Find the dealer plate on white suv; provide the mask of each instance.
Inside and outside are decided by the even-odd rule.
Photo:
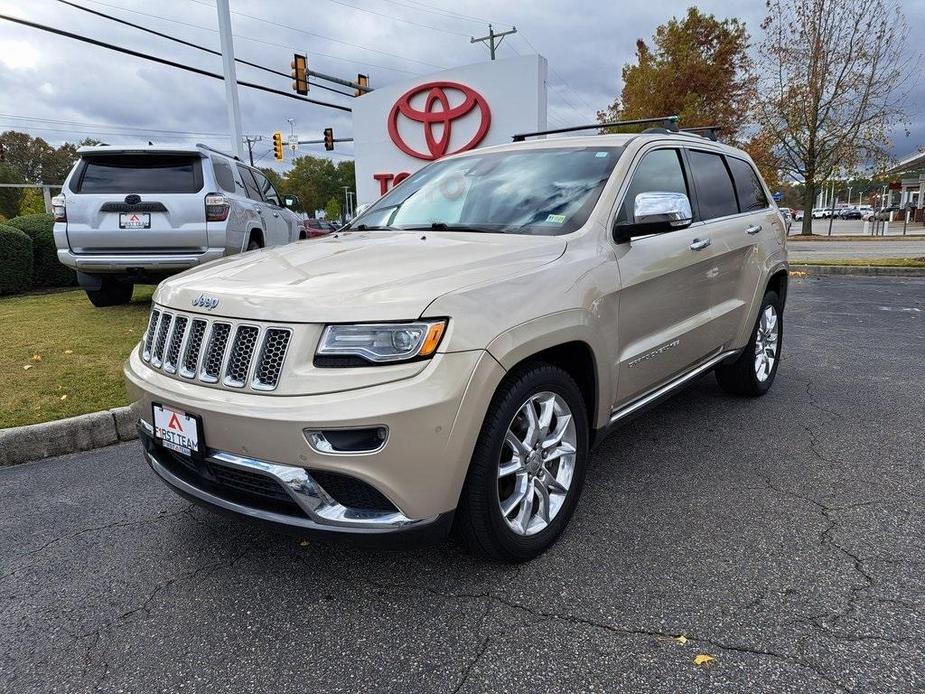
[[[166,448],[185,455],[199,452],[199,422],[197,417],[184,412],[154,403],[152,406],[154,427],[154,437]]]

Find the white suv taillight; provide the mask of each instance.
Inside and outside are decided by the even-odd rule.
[[[230,202],[222,194],[211,193],[205,196],[205,202],[206,220],[212,222],[225,221],[229,215],[230,207]]]
[[[53,197],[51,201],[54,218],[54,222],[67,222],[66,209],[66,202],[65,195],[60,194]]]

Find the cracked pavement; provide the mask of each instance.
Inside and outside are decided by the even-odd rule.
[[[709,691],[922,692],[925,688],[925,280],[825,276],[793,280],[785,318],[784,357],[774,388],[766,398],[745,401],[723,395],[710,376],[611,435],[594,454],[581,502],[566,534],[547,554],[523,566],[484,563],[449,545],[409,550],[378,551],[298,540],[202,510],[172,494],[143,463],[136,443],[0,470],[0,692],[253,692]],[[716,658],[708,667],[692,664],[701,652]]]

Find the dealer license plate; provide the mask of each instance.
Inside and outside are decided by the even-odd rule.
[[[149,213],[133,213],[120,213],[119,218],[119,226],[123,229],[147,229],[151,226]]]
[[[200,452],[200,431],[198,418],[179,410],[154,403],[153,406],[154,437],[166,448],[185,455],[189,455]]]

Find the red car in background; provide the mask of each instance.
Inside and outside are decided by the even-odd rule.
[[[314,218],[310,218],[302,221],[304,232],[303,238],[309,239],[327,235],[336,230],[337,227],[333,224],[326,221]]]

